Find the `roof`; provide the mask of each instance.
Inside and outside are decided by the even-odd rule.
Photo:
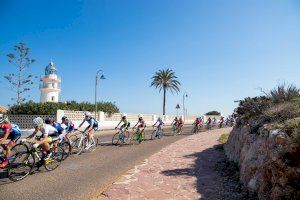
[[[8,112],[8,108],[5,107],[0,105],[0,113],[7,113]]]

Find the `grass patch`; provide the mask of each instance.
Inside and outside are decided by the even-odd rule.
[[[228,139],[229,135],[229,133],[224,133],[226,134],[222,134],[219,138],[218,141],[222,143],[226,143]]]

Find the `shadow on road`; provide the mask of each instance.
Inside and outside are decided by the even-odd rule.
[[[197,181],[196,182],[196,187],[199,194],[201,194],[201,199],[207,200],[212,199],[217,199],[217,194],[219,191],[217,185],[221,185],[218,180],[218,175],[215,170],[215,166],[218,161],[225,158],[225,154],[222,152],[216,150],[214,145],[214,147],[206,149],[204,151],[184,156],[184,158],[195,158],[195,163],[188,168],[169,170],[162,171],[161,173],[167,176],[189,176],[196,177]]]

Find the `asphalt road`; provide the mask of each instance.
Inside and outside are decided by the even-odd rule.
[[[146,141],[139,145],[125,145],[120,147],[111,145],[111,140],[113,133],[109,134],[98,135],[95,137],[100,139],[100,144],[95,151],[77,156],[78,155],[73,155],[63,162],[61,164],[57,169],[51,172],[37,172],[18,182],[12,182],[5,178],[1,170],[0,173],[0,199],[11,199],[16,200],[20,199],[24,200],[59,199],[90,199],[95,197],[108,185],[114,182],[119,177],[127,171],[164,147],[190,134],[191,128],[185,128],[184,134],[177,136],[167,136],[171,132],[166,130],[166,136],[161,139],[152,141]],[[146,132],[146,138],[150,138],[150,130]]]

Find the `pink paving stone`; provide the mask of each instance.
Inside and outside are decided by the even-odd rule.
[[[217,176],[213,168],[217,159],[220,154],[215,150],[211,148],[218,143],[217,140],[221,134],[229,132],[230,128],[225,129],[219,129],[190,136],[182,139],[164,148],[144,161],[141,165],[136,166],[130,170],[118,181],[109,189],[104,193],[108,196],[102,196],[98,199],[128,199],[132,200],[136,199],[140,200],[141,199],[176,199],[180,200],[187,199],[199,199],[203,197],[207,199],[215,199],[215,191],[218,190],[219,184],[217,180]]]

